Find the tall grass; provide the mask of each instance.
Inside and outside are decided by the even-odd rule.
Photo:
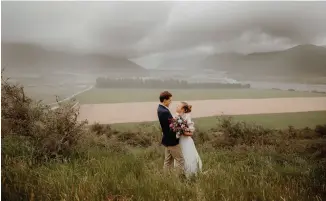
[[[273,148],[260,148],[236,146],[231,149],[215,149],[207,150],[199,149],[204,165],[204,172],[199,177],[192,181],[183,181],[173,174],[169,175],[163,174],[162,169],[163,152],[162,147],[154,146],[138,149],[129,147],[129,151],[123,153],[119,150],[107,148],[89,148],[86,156],[82,158],[75,158],[69,162],[64,163],[52,162],[42,165],[30,166],[27,159],[23,158],[12,164],[6,164],[7,168],[3,169],[2,192],[5,200],[29,200],[32,196],[36,200],[103,200],[109,197],[119,197],[124,200],[229,200],[322,200],[325,196],[325,165],[307,157],[301,156],[295,153],[289,154],[280,154]],[[10,143],[6,140],[5,144]]]
[[[6,105],[7,115],[20,111],[20,115],[15,116],[19,122],[25,119],[24,125],[8,123],[8,118],[12,115],[2,116],[2,121],[6,129],[2,131],[2,200],[144,200],[245,200],[326,200],[326,194],[326,125],[320,125],[315,128],[296,129],[292,127],[284,130],[278,130],[268,129],[248,123],[236,122],[228,118],[222,118],[216,122],[216,126],[207,131],[197,131],[194,138],[204,165],[203,172],[198,177],[190,179],[183,179],[174,173],[167,174],[162,171],[164,154],[163,147],[159,145],[161,133],[156,126],[141,127],[137,130],[129,131],[120,131],[107,126],[97,124],[89,126],[78,123],[74,116],[79,112],[62,105],[58,111],[51,113],[51,118],[27,118],[25,113],[11,107],[10,113]],[[65,151],[60,151],[59,146],[54,146],[55,155],[49,154],[46,144],[40,146],[41,142],[51,139],[56,143],[68,134],[74,139],[72,143],[66,143]],[[25,107],[28,114],[32,108],[44,108],[40,112],[41,117],[50,112],[41,105],[36,105],[31,103]],[[41,129],[36,129],[31,132],[25,132],[24,127],[30,129],[30,124],[41,125]],[[39,155],[47,156],[47,160],[40,160]],[[4,94],[9,99],[11,95],[2,89]],[[47,134],[41,135],[42,131]]]

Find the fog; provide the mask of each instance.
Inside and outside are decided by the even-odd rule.
[[[128,58],[143,57],[175,57],[187,55],[232,51],[241,52],[249,52],[266,51],[282,49],[299,44],[313,44],[326,45],[326,23],[325,2],[2,2],[2,41],[8,41],[31,42],[53,48],[65,50],[108,53],[112,55],[120,55]]]
[[[180,73],[179,69],[186,69],[192,81],[210,80],[208,81],[238,82],[236,77],[225,74],[230,64],[224,64],[227,68],[220,71],[204,70],[203,61],[213,55],[218,55],[222,53],[234,53],[247,54],[260,52],[281,51],[303,44],[311,44],[321,46],[326,46],[326,2],[75,2],[71,1],[53,2],[18,2],[4,1],[2,5],[1,15],[2,31],[2,43],[9,44],[24,44],[28,52],[33,54],[24,59],[16,56],[17,47],[10,49],[2,45],[2,63],[15,79],[32,86],[46,83],[56,88],[61,87],[67,89],[67,84],[72,88],[62,96],[76,92],[81,88],[86,88],[93,84],[98,76],[116,75],[112,72],[119,72],[116,76],[131,76],[132,64],[127,62],[135,62],[136,69],[145,68],[149,71],[141,71],[140,76],[181,78],[184,74]],[[113,66],[113,70],[106,66],[108,61]],[[31,52],[29,45],[37,46]],[[40,76],[40,68],[46,70]],[[37,68],[36,74],[30,69]],[[29,71],[33,78],[27,77]],[[35,77],[41,76],[37,83]],[[52,79],[45,76],[51,74]],[[317,68],[323,64],[323,60]],[[24,51],[19,54],[25,55]],[[250,65],[259,65],[255,63]]]

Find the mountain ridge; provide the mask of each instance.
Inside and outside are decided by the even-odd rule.
[[[85,54],[46,49],[40,46],[32,44],[24,43],[11,43],[5,42],[1,44],[1,55],[2,59],[1,64],[3,67],[20,69],[37,70],[45,70],[58,69],[65,70],[63,69],[80,70],[84,70],[91,71],[89,70],[100,71],[109,71],[107,72],[120,70],[121,71],[127,71],[144,72],[147,70],[135,63],[129,60],[124,58],[114,57],[109,55],[103,54],[94,53],[90,54]]]
[[[301,74],[326,75],[326,48],[321,46],[311,45],[299,45],[282,51],[264,52],[258,52],[245,55],[234,53],[224,53],[207,57],[201,64],[204,68],[226,71],[230,73],[252,74],[281,75]]]

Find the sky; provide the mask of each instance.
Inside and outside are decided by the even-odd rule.
[[[2,1],[1,15],[2,31],[2,41],[9,42],[20,42],[38,44],[48,48],[68,51],[102,53],[128,58],[148,68],[154,68],[167,61],[203,58],[211,54],[226,52],[246,53],[281,50],[300,44],[326,45],[326,2],[237,2],[231,1],[211,2],[178,2],[174,1],[162,2],[106,2],[102,1],[92,2],[71,1],[49,2],[26,2]]]

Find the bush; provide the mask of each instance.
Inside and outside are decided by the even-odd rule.
[[[209,130],[210,134],[207,138],[211,139],[204,143],[203,147],[225,148],[233,150],[240,147],[245,150],[254,147],[261,150],[270,149],[280,154],[298,154],[310,158],[326,158],[326,141],[321,133],[323,133],[324,125],[318,125],[315,130],[309,128],[297,129],[290,125],[287,129],[281,130],[273,130],[264,128],[261,126],[250,123],[234,121],[231,117],[222,117],[218,119],[218,124],[217,129]],[[199,140],[199,145],[201,144],[201,140]]]
[[[75,151],[76,146],[81,134],[85,131],[84,126],[88,122],[84,121],[80,122],[77,119],[79,112],[78,108],[72,107],[73,103],[60,104],[60,106],[56,109],[51,109],[50,107],[39,102],[34,101],[26,95],[22,86],[9,83],[9,82],[2,77],[1,90],[2,90],[1,97],[1,104],[2,138],[5,138],[9,136],[16,136],[25,137],[25,140],[29,141],[31,145],[34,149],[33,154],[36,159],[41,161],[51,159],[68,159]],[[7,154],[7,151],[2,154]]]
[[[326,136],[326,124],[322,125],[317,125],[315,128],[315,132],[321,135],[322,136]]]
[[[236,122],[232,121],[232,118],[228,117],[223,117],[218,119],[219,123],[218,127],[219,127],[220,131],[224,134],[226,140],[230,142],[230,143],[234,145],[237,144],[244,144],[249,145],[258,144],[262,145],[266,143],[267,141],[267,136],[269,136],[273,131],[269,129],[263,128],[264,127],[258,125],[250,124],[243,122]]]
[[[126,130],[120,131],[113,129],[112,129],[110,125],[103,125],[98,123],[94,123],[96,124],[91,125],[89,131],[90,129],[91,134],[95,134],[98,138],[102,138],[103,140],[108,142],[110,148],[114,143],[121,145],[126,145],[134,147],[143,147],[143,148],[151,146],[153,142],[158,141],[159,141],[158,137],[159,139],[158,133],[159,133],[154,126],[149,126],[146,124],[141,124],[135,129],[131,131],[132,130]],[[103,142],[101,142],[99,146],[103,146]],[[102,136],[107,136],[105,137]]]
[[[117,135],[116,136],[118,141],[124,142],[129,145],[134,146],[147,147],[152,145],[152,139],[151,137],[147,135],[143,135],[142,133],[124,132],[122,132]]]
[[[95,123],[90,126],[90,131],[100,136],[100,135],[104,135],[104,134],[108,136],[109,137],[110,137],[112,130],[110,126],[111,125],[102,125],[98,123]]]

